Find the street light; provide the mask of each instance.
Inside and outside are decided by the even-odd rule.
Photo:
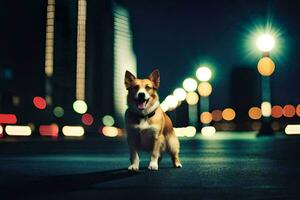
[[[188,78],[184,80],[183,84],[183,88],[188,92],[194,92],[197,88],[197,81],[195,79],[191,78]]]
[[[270,57],[270,52],[274,48],[275,44],[275,40],[272,34],[268,33],[264,33],[257,38],[256,43],[257,48],[262,52],[262,57],[259,61],[257,67],[258,68],[258,72],[262,75],[261,80],[262,87],[261,88],[262,96],[262,100],[261,109],[263,117],[262,120],[263,125],[259,132],[259,135],[272,135],[272,130],[270,126],[271,106],[271,96],[270,77],[273,73],[275,69],[275,65],[271,58]]]
[[[186,99],[186,95],[187,95],[185,90],[182,88],[176,88],[173,93],[173,96],[179,101],[184,101]]]
[[[198,89],[198,92],[201,97],[200,102],[200,113],[201,111],[200,118],[201,123],[202,121],[203,127],[201,130],[201,134],[206,134],[207,130],[213,130],[205,127],[210,127],[209,124],[211,121],[212,116],[211,115],[209,112],[209,95],[210,95],[212,91],[212,87],[210,83],[208,82],[211,78],[212,74],[211,69],[205,66],[202,66],[198,68],[196,72],[196,76],[200,82],[197,89]]]

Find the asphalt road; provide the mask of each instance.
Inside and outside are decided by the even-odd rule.
[[[97,139],[75,140],[60,140],[56,141],[36,139],[34,140],[0,141],[0,200],[13,199],[127,199],[299,199],[300,185],[300,137],[257,138],[250,136],[241,137],[225,136],[209,139],[198,138],[186,140],[181,139],[181,157],[183,169],[173,169],[168,155],[165,155],[158,171],[147,171],[149,154],[142,153],[141,170],[137,173],[131,173],[126,170],[129,164],[127,147],[124,139]]]

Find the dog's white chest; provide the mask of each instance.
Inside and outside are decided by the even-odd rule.
[[[158,131],[158,127],[157,125],[149,124],[147,120],[145,119],[141,119],[139,124],[134,125],[134,128],[139,129],[140,132],[154,132],[154,133]]]

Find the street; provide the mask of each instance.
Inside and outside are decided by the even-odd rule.
[[[127,172],[129,163],[127,146],[125,138],[88,138],[83,140],[77,139],[59,139],[55,141],[48,139],[34,139],[17,141],[11,140],[0,141],[0,195],[1,199],[127,199],[298,199],[300,188],[300,163],[299,159],[300,149],[300,137],[285,137],[257,138],[251,135],[237,138],[229,134],[221,133],[225,135],[219,138],[207,139],[200,136],[190,139],[181,139],[181,160],[183,165],[182,169],[173,169],[168,155],[164,155],[158,171],[147,171],[149,154],[141,153],[141,170],[137,173]]]

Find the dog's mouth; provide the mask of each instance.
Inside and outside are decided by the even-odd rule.
[[[137,101],[136,101],[138,109],[143,110],[146,108],[147,104],[149,101],[149,99],[137,99]]]

